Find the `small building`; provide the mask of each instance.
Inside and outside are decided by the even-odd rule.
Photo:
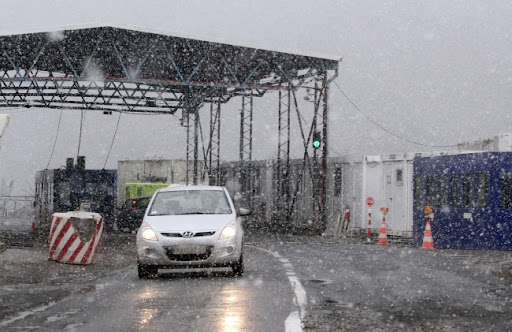
[[[99,213],[104,219],[105,230],[112,230],[114,222],[116,190],[117,170],[97,169],[87,169],[79,167],[77,168],[55,169],[43,170],[36,172],[35,181],[35,227],[43,233],[48,233],[52,214],[79,210],[81,203],[89,203],[92,212]]]
[[[386,216],[387,234],[408,238],[412,237],[412,170],[413,160],[418,153],[401,153],[403,154],[370,155],[359,158],[352,158],[343,164],[343,180],[342,205],[350,209],[350,216],[349,231],[354,234],[365,234],[370,226],[372,233],[379,233],[383,217],[380,211],[381,206],[389,209]],[[365,203],[368,197],[373,198],[374,204],[370,207]]]
[[[492,138],[484,139],[479,140],[470,142],[464,142],[457,145],[457,147],[460,152],[469,151],[484,151],[507,152],[512,152],[512,133],[504,133],[493,136]]]
[[[503,249],[512,249],[512,152],[477,152],[453,155],[435,156],[415,159],[414,164],[413,245],[422,246],[426,221],[426,216],[423,210],[425,206],[433,206],[433,219],[431,223],[433,241],[436,248],[464,249],[484,249],[488,250]]]
[[[413,168],[415,159],[423,157],[453,154],[458,152],[409,152],[378,155],[368,155],[360,157],[348,157],[342,164],[342,195],[341,206],[350,209],[350,221],[348,225],[348,232],[353,235],[366,235],[369,227],[374,235],[380,232],[383,216],[380,210],[383,206],[389,209],[385,217],[388,235],[410,240],[413,235]],[[370,208],[366,202],[369,197],[373,198],[374,203]]]

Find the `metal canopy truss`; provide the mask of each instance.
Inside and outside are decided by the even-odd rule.
[[[339,57],[321,57],[222,43],[213,40],[170,35],[136,27],[108,26],[65,28],[60,31],[35,31],[8,33],[0,32],[0,107],[30,107],[76,109],[110,112],[144,112],[173,114],[182,110],[181,124],[186,128],[187,183],[198,183],[198,138],[200,131],[199,109],[206,103],[211,103],[209,147],[204,154],[204,169],[209,175],[211,184],[220,184],[219,162],[220,158],[220,105],[237,96],[242,96],[242,105],[240,127],[240,183],[248,203],[252,205],[252,135],[253,97],[261,97],[268,91],[279,90],[279,143],[278,152],[279,182],[278,197],[285,198],[276,205],[283,214],[278,217],[289,222],[295,202],[288,176],[290,172],[290,108],[292,95],[296,108],[295,91],[307,84],[315,83],[315,126],[322,126],[323,148],[311,158],[307,152],[313,125],[307,137],[302,133],[305,147],[303,174],[308,170],[320,198],[315,201],[321,223],[325,209],[325,176],[319,180],[314,175],[313,168],[320,167],[320,177],[326,174],[327,139],[327,84],[337,76]],[[322,121],[316,118],[322,104],[323,108]]]
[[[201,92],[205,102],[218,101],[226,102],[234,96],[241,95],[261,96],[268,90],[280,89],[289,85],[300,86],[305,81],[316,76],[318,72],[337,69],[338,61],[247,47],[236,46],[208,41],[112,27],[98,27],[54,32],[42,32],[0,36],[0,106],[34,106],[116,111],[173,113],[184,107],[185,94]]]

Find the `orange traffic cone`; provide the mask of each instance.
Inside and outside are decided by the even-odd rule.
[[[434,245],[433,240],[430,223],[430,221],[428,218],[426,225],[423,242],[422,249],[434,249]]]
[[[378,245],[389,246],[389,244],[387,238],[386,227],[385,218],[383,218],[381,226],[380,232],[377,243],[376,244]]]

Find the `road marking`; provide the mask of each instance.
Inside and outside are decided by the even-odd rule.
[[[307,295],[291,263],[287,259],[283,257],[277,252],[257,247],[253,247],[259,250],[263,251],[277,258],[283,265],[285,267],[287,276],[289,280],[295,296],[294,299],[294,304],[298,307],[299,311],[294,311],[290,313],[285,322],[285,332],[302,332],[302,322],[305,316],[306,312],[305,307],[307,303]]]

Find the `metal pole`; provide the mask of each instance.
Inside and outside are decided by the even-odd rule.
[[[253,112],[253,99],[251,95],[250,100],[250,111],[249,120],[250,118],[249,125],[249,149],[248,164],[249,162],[248,169],[248,199],[248,203],[249,209],[253,210],[252,209],[252,202],[253,198],[252,196],[253,186],[252,179],[253,181],[252,174],[252,134]]]
[[[198,136],[199,121],[198,106],[194,103],[193,108],[194,106],[194,155],[193,184],[196,185],[198,184]]]
[[[217,116],[217,143],[216,164],[216,171],[215,184],[217,185],[221,185],[221,181],[220,179],[221,175],[220,168],[220,138],[221,118],[220,119],[221,112],[221,108],[220,101],[218,104],[216,116]]]
[[[186,175],[185,179],[186,185],[189,185],[189,156],[190,136],[190,132],[189,127],[190,123],[190,119],[189,115],[188,110],[185,106],[182,111],[182,116],[186,116],[186,128],[187,126],[186,135]]]
[[[323,82],[324,86],[323,93],[323,130],[322,139],[323,143],[322,160],[322,172],[321,195],[322,212],[321,219],[322,230],[325,230],[326,224],[326,180],[328,168],[327,164],[328,150],[328,94],[327,75],[325,75]]]
[[[367,242],[370,243],[371,241],[371,209],[369,206],[368,211],[368,227]]]
[[[240,180],[241,192],[243,193],[245,190],[245,175],[244,154],[244,127],[245,105],[245,96],[243,96],[242,99],[242,107],[240,113],[240,149],[239,153],[240,163]]]

